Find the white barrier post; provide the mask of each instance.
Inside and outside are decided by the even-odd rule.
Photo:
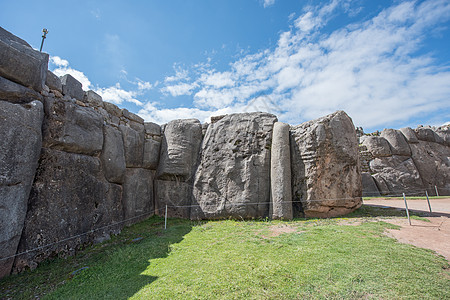
[[[429,197],[427,191],[426,192],[426,196],[427,200],[430,213],[432,212],[431,205],[430,204]]]
[[[406,211],[409,223],[411,225],[410,217],[408,208],[406,199],[405,194],[404,192],[403,195],[403,196],[405,204]]]
[[[439,197],[438,189],[436,185],[435,186],[436,196]]]
[[[165,224],[164,228],[166,231],[167,227],[167,205],[166,203],[165,212]]]

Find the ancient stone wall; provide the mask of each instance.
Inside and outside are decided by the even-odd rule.
[[[351,120],[344,112],[337,112],[328,116],[293,127],[277,122],[276,116],[266,113],[234,114],[212,118],[212,124],[201,124],[197,119],[175,120],[163,125],[146,122],[140,117],[103,100],[95,91],[83,91],[81,83],[68,74],[60,78],[47,69],[48,55],[34,50],[25,42],[0,27],[0,195],[0,277],[29,268],[50,257],[72,255],[83,245],[102,241],[119,232],[124,225],[132,224],[155,214],[163,215],[167,206],[169,216],[196,219],[241,218],[265,218],[289,219],[301,216],[328,217],[349,213],[361,205],[361,183],[355,130]]]
[[[403,128],[399,130],[391,129],[384,129],[380,135],[375,134],[363,135],[359,138],[359,148],[361,160],[364,196],[395,195],[400,195],[404,192],[408,195],[424,195],[426,190],[430,195],[435,195],[437,188],[439,195],[450,195],[450,126],[436,127],[421,127],[415,129]]]

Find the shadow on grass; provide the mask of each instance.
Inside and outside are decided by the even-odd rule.
[[[127,299],[135,294],[145,286],[155,281],[158,277],[142,274],[155,259],[167,257],[170,251],[171,245],[181,242],[186,234],[190,232],[194,224],[190,220],[170,219],[170,226],[164,231],[164,219],[154,216],[142,222],[123,229],[121,234],[104,243],[88,247],[80,252],[74,257],[66,259],[57,259],[45,262],[35,270],[11,276],[0,281],[1,299],[21,299],[42,298],[45,294],[45,299]]]

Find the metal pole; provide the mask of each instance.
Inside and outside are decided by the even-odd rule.
[[[403,196],[405,204],[406,211],[409,223],[411,225],[410,217],[408,208],[406,199],[405,194],[404,192],[403,195]]]
[[[166,203],[165,212],[165,224],[164,229],[167,229],[167,205]]]
[[[426,196],[429,208],[429,211],[432,212],[431,205],[430,204],[429,197],[427,191],[426,192]]]
[[[436,185],[435,186],[436,196],[439,197],[438,189]]]
[[[42,50],[45,38],[46,38],[46,33],[47,35],[48,31],[45,27],[42,31],[43,32],[41,44],[40,48],[40,52],[42,52]]]

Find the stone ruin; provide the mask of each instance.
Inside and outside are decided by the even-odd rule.
[[[258,112],[212,117],[211,124],[202,124],[196,119],[174,120],[162,126],[144,121],[141,117],[105,101],[93,91],[83,91],[81,83],[68,74],[60,78],[48,70],[48,54],[33,50],[29,44],[0,27],[0,218],[0,277],[29,268],[50,257],[72,255],[85,244],[100,242],[121,231],[124,225],[130,225],[153,215],[164,215],[166,206],[169,217],[189,218],[194,220],[231,218],[246,219],[258,218],[289,219],[296,217],[331,217],[346,214],[361,206],[362,185],[358,150],[363,154],[363,168],[372,174],[378,190],[385,191],[377,186],[385,181],[387,188],[396,189],[382,166],[410,166],[415,154],[424,156],[442,152],[436,148],[443,139],[448,150],[448,134],[417,130],[407,139],[408,153],[399,153],[393,138],[369,137],[358,147],[357,135],[351,119],[342,111],[295,126],[282,123],[272,114]],[[423,184],[448,185],[448,153],[444,181],[431,180],[426,166],[414,161]],[[384,145],[378,154],[372,144],[374,139]],[[401,184],[409,187],[408,179]]]
[[[385,129],[381,132],[366,134],[361,130],[359,140],[359,146],[362,175],[363,196],[400,196],[404,193],[411,196],[416,195],[425,196],[425,192],[435,196],[438,189],[438,195],[450,195],[450,125],[439,127],[421,126],[413,130],[409,127],[398,130],[392,129]]]

